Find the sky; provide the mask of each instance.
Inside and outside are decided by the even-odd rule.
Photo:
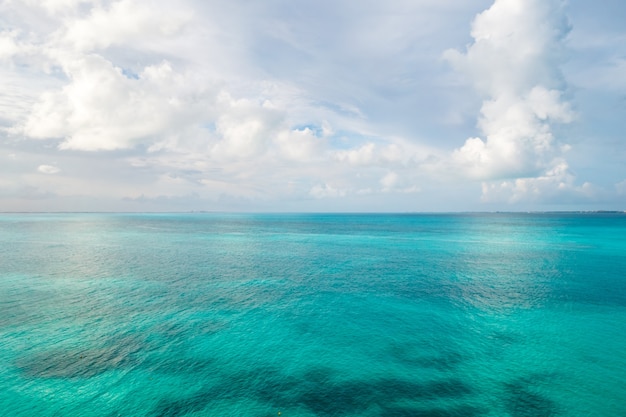
[[[0,211],[140,211],[366,212],[626,210],[626,3],[620,0],[463,0],[260,0],[0,0]]]

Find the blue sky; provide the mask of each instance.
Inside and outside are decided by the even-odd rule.
[[[449,211],[626,209],[626,4],[620,1],[496,0],[295,1],[291,0],[242,1],[80,0],[3,0],[0,11],[0,211]]]

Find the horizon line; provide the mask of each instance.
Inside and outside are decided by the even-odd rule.
[[[165,211],[65,211],[0,211],[0,215],[3,214],[333,214],[337,215],[341,214],[350,215],[390,215],[425,214],[561,214],[626,214],[626,210],[510,210],[476,211],[470,210],[448,211],[359,211],[247,211],[205,210]]]

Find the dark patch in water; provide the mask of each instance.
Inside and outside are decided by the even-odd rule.
[[[273,398],[272,393],[284,393],[297,382],[294,378],[283,376],[273,368],[261,367],[253,371],[240,372],[223,376],[220,383],[216,385],[208,385],[201,389],[191,396],[181,399],[164,399],[159,402],[153,411],[153,415],[159,417],[173,417],[185,415],[189,413],[204,410],[214,401],[222,399],[236,399],[249,398],[266,400]]]
[[[469,394],[473,392],[472,388],[468,385],[461,381],[456,379],[450,379],[448,380],[431,383],[425,385],[425,397],[432,398],[458,398]]]
[[[538,393],[532,391],[530,385],[521,379],[505,385],[507,395],[505,404],[512,417],[553,417],[559,414],[558,409],[554,401]]]
[[[57,349],[37,353],[21,358],[16,362],[16,366],[28,377],[41,378],[62,378],[69,379],[90,378],[110,370],[126,368],[138,363],[136,355],[144,346],[135,338],[113,340],[104,347],[79,350],[65,350]]]
[[[485,413],[476,407],[468,406],[460,406],[448,409],[440,408],[421,409],[406,407],[384,407],[381,416],[388,417],[476,417],[484,414]]]
[[[160,417],[172,417],[183,416],[195,412],[204,410],[213,399],[207,396],[205,392],[201,391],[187,398],[176,400],[161,400],[154,411],[154,415]]]
[[[204,410],[215,400],[248,398],[265,403],[270,407],[280,409],[305,407],[318,416],[337,416],[361,413],[373,406],[383,407],[403,400],[458,399],[472,393],[471,387],[461,381],[453,379],[426,383],[417,383],[405,380],[389,378],[369,381],[334,381],[332,372],[323,368],[309,371],[299,377],[287,376],[274,368],[259,368],[253,371],[247,371],[225,376],[218,385],[208,386],[184,399],[162,400],[153,411],[153,415],[160,417],[184,415],[188,413]],[[415,415],[450,416],[460,415],[448,410],[417,410]],[[399,416],[408,409],[391,408]],[[471,416],[477,414],[465,414]]]

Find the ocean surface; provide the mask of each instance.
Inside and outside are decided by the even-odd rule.
[[[0,214],[0,415],[16,417],[63,416],[260,416],[303,417],[326,416],[442,417],[509,416],[626,416],[626,215],[617,213],[548,214],[315,215],[301,214]]]

